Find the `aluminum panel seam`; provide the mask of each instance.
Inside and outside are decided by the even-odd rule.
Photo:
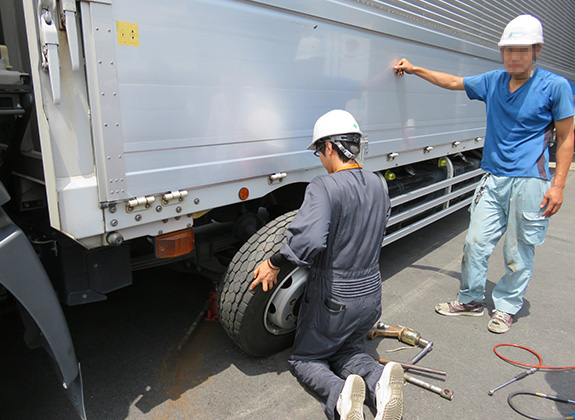
[[[86,47],[87,74],[90,96],[90,103],[92,114],[95,157],[97,161],[98,192],[100,202],[105,203],[131,198],[127,190],[126,171],[124,160],[124,139],[121,123],[121,109],[119,97],[119,86],[116,65],[116,34],[111,5],[96,3],[83,5],[84,35]]]

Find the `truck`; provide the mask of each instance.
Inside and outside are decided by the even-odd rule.
[[[0,248],[0,302],[15,301],[21,310],[29,346],[44,346],[56,362],[62,382],[81,418],[86,418],[80,368],[61,305],[97,304],[113,291],[131,284],[133,271],[160,265],[174,266],[215,279],[219,321],[232,340],[246,353],[264,357],[291,345],[308,269],[293,267],[283,270],[272,293],[248,290],[256,265],[281,247],[287,227],[302,202],[307,184],[325,169],[307,148],[315,120],[330,109],[346,109],[357,119],[366,138],[362,160],[364,167],[377,174],[391,195],[392,211],[383,247],[468,205],[482,173],[480,165],[485,127],[484,104],[469,101],[463,92],[446,92],[416,78],[397,79],[391,67],[405,55],[423,66],[460,75],[476,74],[502,67],[497,42],[506,22],[523,12],[537,16],[545,27],[545,43],[538,65],[575,82],[575,33],[570,29],[575,17],[575,3],[561,1],[414,0],[175,0],[168,2],[145,0],[3,0],[0,6]]]

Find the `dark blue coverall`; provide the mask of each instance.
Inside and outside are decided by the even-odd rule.
[[[367,403],[375,407],[375,386],[384,368],[365,352],[363,342],[369,329],[378,321],[381,314],[381,277],[379,269],[379,258],[386,225],[390,212],[390,200],[381,180],[377,175],[359,168],[342,170],[315,178],[308,186],[303,204],[288,229],[286,243],[272,259],[273,263],[279,265],[288,261],[298,266],[310,266],[310,277],[307,284],[300,310],[293,352],[289,361],[292,373],[307,387],[314,391],[321,403],[329,420],[339,418],[336,410],[336,404],[347,376],[354,373],[363,377],[368,390]],[[330,298],[337,303],[330,308],[326,302]],[[333,309],[338,303],[346,306],[341,309]]]

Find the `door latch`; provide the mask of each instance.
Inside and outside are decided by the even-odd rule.
[[[53,17],[56,9],[55,0],[42,0],[39,4],[39,20],[40,38],[42,50],[42,68],[48,72],[50,81],[53,101],[54,104],[59,104],[61,99],[60,63],[58,53],[59,41],[58,30]]]

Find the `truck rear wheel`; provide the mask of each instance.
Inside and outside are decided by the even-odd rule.
[[[218,312],[221,323],[228,335],[246,353],[256,356],[267,356],[278,352],[290,346],[293,342],[300,303],[308,276],[308,269],[291,266],[282,267],[278,277],[278,282],[271,291],[263,292],[261,285],[252,291],[248,290],[253,278],[253,272],[257,265],[272,255],[280,249],[285,239],[285,232],[296,212],[294,211],[285,214],[271,221],[250,237],[235,255],[227,270],[225,277],[220,286],[218,298]]]

